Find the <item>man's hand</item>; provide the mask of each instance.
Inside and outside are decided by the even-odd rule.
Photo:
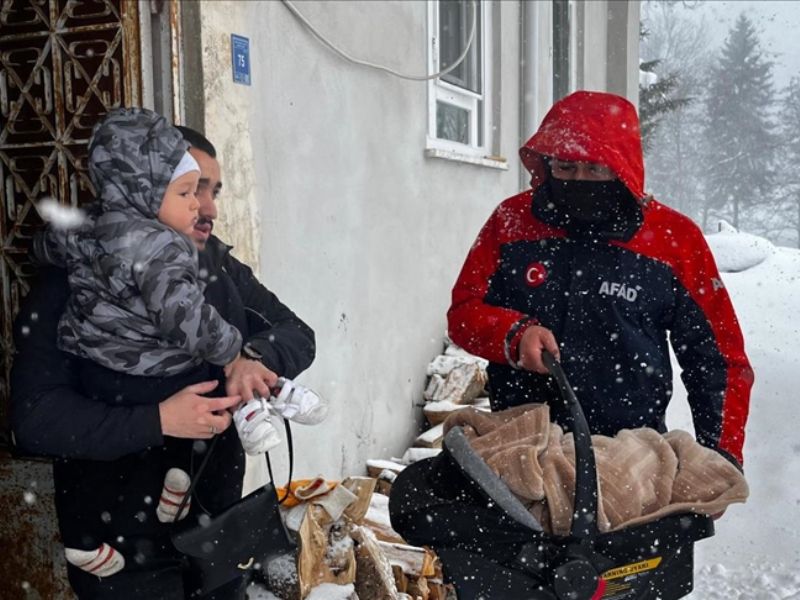
[[[258,361],[239,356],[224,368],[226,379],[226,393],[231,396],[239,395],[245,403],[257,395],[266,398],[270,397],[270,388],[277,384],[278,375]]]
[[[226,409],[236,405],[241,401],[241,397],[236,395],[225,397],[208,398],[202,395],[212,391],[218,386],[218,381],[207,381],[185,387],[159,404],[159,410],[162,434],[166,436],[194,439],[207,439],[227,429],[231,423],[231,415]]]
[[[519,365],[524,369],[538,373],[544,374],[549,373],[542,360],[542,350],[548,350],[558,361],[560,358],[560,354],[557,342],[553,334],[549,329],[536,325],[532,325],[525,330],[519,343]]]

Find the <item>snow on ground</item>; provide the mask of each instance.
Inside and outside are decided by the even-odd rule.
[[[697,600],[800,600],[800,431],[797,406],[800,399],[800,354],[797,341],[800,335],[800,250],[773,247],[766,240],[745,234],[728,231],[708,236],[743,330],[747,352],[755,372],[744,453],[745,471],[751,494],[746,504],[732,506],[718,523],[716,536],[695,544],[696,562],[695,592],[688,598]],[[685,393],[675,365],[675,397],[668,411],[668,426],[692,431]]]

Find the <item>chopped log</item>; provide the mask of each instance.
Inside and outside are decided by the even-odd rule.
[[[432,594],[431,598],[428,600],[457,600],[455,588],[451,583],[443,583],[439,580],[429,579],[428,583],[431,588]],[[439,594],[434,597],[433,593]]]
[[[378,479],[375,492],[388,497],[390,494],[392,485],[391,482],[384,479]]]
[[[421,578],[409,580],[408,589],[408,594],[416,599],[423,600],[430,600],[430,592],[427,579],[423,577]]]
[[[481,396],[475,399],[472,404],[466,405],[456,404],[449,401],[429,402],[424,405],[423,412],[428,422],[432,427],[444,422],[453,412],[472,406],[471,407],[481,410],[490,411],[490,402],[488,397]]]
[[[431,377],[434,375],[438,375],[445,378],[453,368],[470,362],[468,358],[464,357],[449,357],[443,354],[440,354],[433,359],[428,365],[426,371],[426,376]]]
[[[374,535],[365,527],[355,527],[351,535],[357,543],[356,552],[357,567],[355,588],[359,598],[374,600],[398,600],[398,593],[391,566],[379,547]]]
[[[470,353],[449,341],[445,349],[444,354],[445,356],[466,357],[480,366],[484,369],[488,368],[489,361],[483,358]]]
[[[408,586],[409,582],[407,577],[404,572],[401,566],[397,565],[392,565],[392,570],[398,592],[402,593],[406,593]]]
[[[344,512],[345,516],[355,523],[360,523],[369,508],[371,499],[377,483],[376,479],[372,477],[349,477],[342,482],[343,486],[356,495],[357,499]]]
[[[393,529],[378,521],[372,521],[369,517],[365,517],[362,522],[363,526],[368,527],[379,541],[391,543],[405,543],[405,540],[395,531]]]
[[[405,540],[392,528],[389,514],[388,503],[388,497],[381,494],[373,494],[369,508],[363,520],[363,525],[367,527],[374,533],[376,538],[380,541],[393,543],[406,544]]]
[[[435,373],[431,375],[423,392],[423,397],[426,401],[431,402],[439,401],[441,397],[445,395],[445,376]]]
[[[440,424],[420,434],[415,440],[413,444],[414,447],[425,448],[442,448],[443,429],[443,425]]]
[[[443,354],[438,356],[428,365],[426,373],[429,377],[434,375],[438,375],[444,378],[454,369],[469,364],[477,364],[485,369],[489,362],[477,357],[465,355],[458,356],[452,355],[447,355]]]
[[[349,534],[351,526],[349,522],[341,518],[339,521],[334,522],[330,529],[328,536],[328,547],[325,556],[325,562],[332,575],[337,579],[335,583],[342,585],[354,581],[355,558],[354,553],[354,543]],[[344,573],[344,582],[342,577]]]
[[[398,474],[407,466],[397,461],[373,459],[369,459],[366,464],[369,477],[377,478],[383,470],[388,470]]]
[[[349,536],[349,526],[337,525],[344,522],[329,523],[330,517],[322,507],[312,505],[308,507],[299,532],[298,564],[297,568],[301,597],[305,598],[312,588],[322,583],[330,583],[342,585],[354,582],[356,574],[355,552]],[[342,543],[347,536],[347,543]]]
[[[431,578],[427,578],[427,582],[429,590],[429,600],[446,600],[448,591],[446,587],[441,580]]]
[[[490,398],[486,396],[482,396],[475,399],[473,403],[474,407],[481,409],[491,410]]]
[[[423,408],[423,412],[427,420],[431,426],[436,426],[444,422],[447,417],[455,411],[465,408],[468,405],[461,405],[446,401],[439,402],[427,402]]]
[[[412,447],[407,449],[400,460],[407,465],[428,458],[436,456],[441,452],[441,448],[416,448]]]
[[[379,540],[378,545],[386,557],[390,564],[401,566],[406,574],[412,579],[426,578],[435,576],[436,572],[436,564],[437,558],[431,551],[424,548],[404,544],[381,542]]]
[[[453,368],[445,378],[437,374],[432,375],[423,394],[426,400],[435,402],[447,401],[459,404],[469,404],[474,399],[482,394],[487,380],[486,371],[477,364],[473,363],[467,363]]]

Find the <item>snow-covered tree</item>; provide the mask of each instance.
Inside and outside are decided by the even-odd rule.
[[[704,168],[708,152],[705,145],[703,99],[707,85],[707,77],[711,56],[707,35],[708,25],[701,15],[679,10],[675,3],[661,0],[649,0],[642,4],[643,25],[646,31],[641,44],[642,67],[648,66],[660,80],[675,81],[668,96],[687,100],[660,115],[657,127],[649,134],[645,150],[647,169],[647,189],[660,200],[699,221],[702,215]],[[642,103],[640,110],[641,119],[647,120],[647,110]]]
[[[645,153],[649,150],[655,133],[659,125],[668,114],[688,104],[692,100],[677,96],[676,91],[679,84],[679,74],[674,71],[668,73],[664,76],[658,77],[657,69],[661,63],[660,59],[640,63],[640,71],[656,75],[655,82],[648,85],[639,84],[639,108],[642,142]]]
[[[772,114],[776,99],[772,83],[772,62],[766,59],[756,30],[750,19],[743,13],[738,18],[729,33],[718,58],[712,66],[709,81],[709,90],[706,100],[706,137],[712,150],[704,165],[707,169],[704,219],[704,225],[712,210],[716,215],[728,217],[734,226],[739,228],[743,210],[750,206],[757,206],[761,209],[772,200],[773,184],[773,163],[778,142]]]
[[[800,248],[800,172],[797,167],[800,163],[800,77],[793,77],[786,89],[781,104],[780,117],[781,149],[778,159],[779,170],[783,175],[780,180],[780,186],[777,193],[781,203],[778,222],[774,225],[780,229],[774,233],[776,238],[791,235],[795,244]]]

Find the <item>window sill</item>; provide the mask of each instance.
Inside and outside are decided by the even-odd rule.
[[[475,156],[456,151],[430,147],[425,149],[425,156],[428,158],[436,158],[465,163],[501,170],[509,170],[508,161],[503,157],[487,157]]]

